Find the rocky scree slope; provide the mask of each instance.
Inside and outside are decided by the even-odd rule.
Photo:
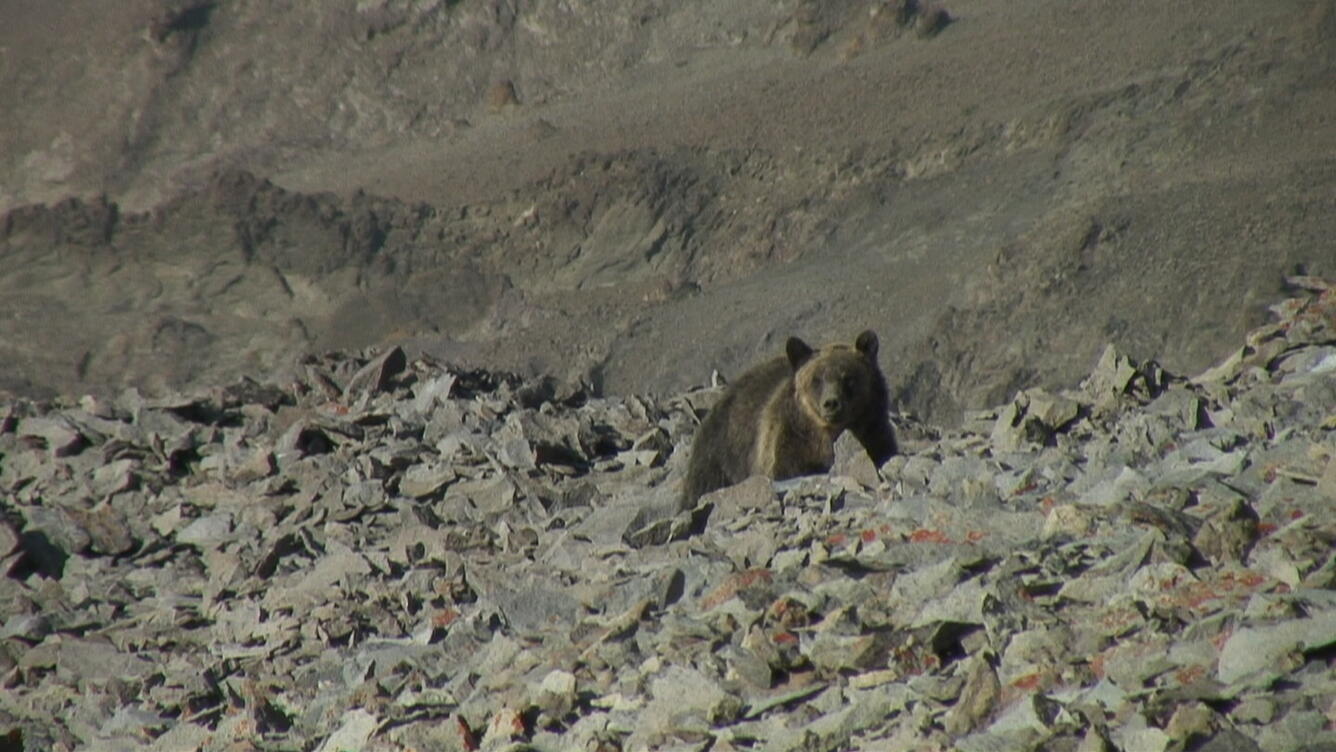
[[[757,477],[679,510],[676,496],[692,431],[720,390],[703,388],[669,399],[593,397],[559,384],[408,359],[402,350],[312,357],[277,384],[246,380],[189,394],[5,402],[0,408],[0,604],[0,732],[10,748],[28,750],[646,749],[1323,750],[1335,745],[1336,677],[1336,287],[1315,278],[1292,279],[1312,294],[1289,300],[1226,361],[1190,380],[1108,349],[1076,390],[1027,390],[949,432],[901,419],[904,452],[879,470],[846,441],[832,473],[777,484]]]

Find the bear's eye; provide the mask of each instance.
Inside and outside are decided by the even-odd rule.
[[[857,385],[857,378],[852,374],[848,374],[843,377],[842,382],[842,386],[847,390],[852,392]]]

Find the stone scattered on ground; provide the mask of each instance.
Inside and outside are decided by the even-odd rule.
[[[832,474],[776,483],[754,478],[681,510],[676,503],[689,441],[716,388],[667,399],[591,397],[582,390],[405,358],[401,351],[310,357],[285,384],[244,381],[196,394],[0,404],[0,678],[0,736],[10,750],[736,750],[1316,750],[1336,747],[1336,291],[1319,279],[1290,280],[1311,294],[1275,306],[1278,321],[1253,333],[1234,357],[1190,380],[1108,350],[1081,386],[1058,394],[1032,389],[946,433],[901,417],[903,452],[878,470],[843,442]]]

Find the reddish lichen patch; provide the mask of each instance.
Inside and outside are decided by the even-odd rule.
[[[322,412],[333,415],[344,416],[348,414],[350,410],[348,406],[335,402],[330,402],[323,405],[318,409]]]
[[[446,608],[435,613],[432,618],[433,627],[442,628],[447,627],[454,622],[460,617],[460,613],[456,609],[450,608]]]
[[[1091,657],[1089,664],[1092,673],[1096,678],[1103,679],[1105,676],[1105,655],[1101,653]]]
[[[909,537],[910,542],[919,543],[936,543],[941,544],[954,542],[947,535],[939,530],[921,528],[912,532]]]
[[[939,667],[941,663],[940,658],[930,650],[929,646],[919,643],[914,643],[893,649],[888,662],[890,666],[897,668],[905,675],[918,675]]]
[[[462,747],[469,752],[474,752],[479,749],[479,745],[476,735],[469,726],[467,722],[460,716],[456,715],[455,718],[457,731],[458,731]]]
[[[1138,609],[1130,607],[1116,607],[1104,611],[1099,617],[1100,624],[1104,633],[1110,635],[1118,635],[1143,622],[1144,618]]]
[[[1216,611],[1233,601],[1245,599],[1260,589],[1264,589],[1271,581],[1265,576],[1250,570],[1228,570],[1211,579],[1184,582],[1176,580],[1161,582],[1161,589],[1166,593],[1157,600],[1168,607],[1185,608],[1201,613]]]
[[[1180,685],[1190,685],[1199,681],[1204,678],[1207,672],[1207,668],[1202,665],[1190,665],[1182,668],[1174,672],[1174,676]]]
[[[1045,676],[1045,672],[1034,672],[1022,676],[1012,681],[1009,685],[1014,688],[1026,691],[1033,691],[1039,688],[1043,681]]]
[[[772,603],[767,611],[767,618],[784,630],[807,626],[811,619],[806,607],[800,602],[790,598],[780,598]]]

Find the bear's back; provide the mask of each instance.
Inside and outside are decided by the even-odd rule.
[[[763,411],[777,389],[791,382],[792,369],[785,358],[775,358],[751,369],[731,383],[703,421],[692,447],[685,497],[693,501],[703,493],[740,481],[751,474],[756,436]]]

